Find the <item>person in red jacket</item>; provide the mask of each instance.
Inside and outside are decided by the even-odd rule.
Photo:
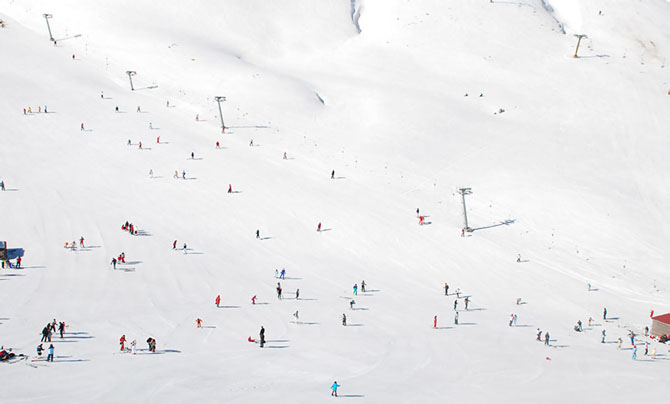
[[[120,339],[120,350],[123,351],[125,350],[125,345],[126,339],[125,335],[122,335]]]
[[[22,258],[20,257],[21,256],[17,257],[16,269],[20,269],[21,267]]]
[[[321,222],[319,222],[317,227],[317,231],[320,232],[321,230],[321,226],[322,226]]]
[[[84,238],[85,237],[81,236],[80,241],[80,247],[84,248]]]
[[[219,307],[221,300],[220,295],[216,295],[218,296],[216,297],[215,301],[217,308]]]
[[[202,328],[202,320],[199,318],[196,319],[197,328]]]

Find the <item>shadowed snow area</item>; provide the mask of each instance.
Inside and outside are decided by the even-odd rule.
[[[0,364],[3,402],[267,402],[318,403],[330,399],[330,387],[337,379],[340,399],[373,403],[612,402],[665,402],[670,389],[662,380],[670,368],[669,347],[643,335],[651,312],[670,312],[670,265],[669,114],[670,5],[667,1],[485,0],[359,0],[91,1],[0,0],[0,178],[0,233],[14,257],[23,252],[22,269],[0,268],[0,344],[30,358]],[[43,326],[55,318],[68,324],[63,338],[54,333],[55,361],[35,360]],[[462,186],[473,190],[466,198],[470,232],[463,233]],[[137,355],[118,350],[120,335],[137,342]],[[221,106],[226,129],[222,134],[216,96],[226,96]],[[628,330],[636,332],[637,360],[633,360]],[[85,248],[62,248],[84,236]],[[126,221],[133,223],[137,236],[120,229]],[[258,345],[260,326],[265,328],[266,347]],[[156,353],[148,352],[148,337],[157,339]],[[576,34],[585,34],[575,59]],[[110,265],[124,251],[126,262]],[[44,12],[56,43],[50,42]],[[580,319],[584,332],[573,330]],[[285,267],[285,279],[274,278]]]

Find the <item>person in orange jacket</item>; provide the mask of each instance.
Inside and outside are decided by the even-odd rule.
[[[217,308],[219,307],[221,300],[220,295],[216,295],[218,296],[216,297],[215,301]]]
[[[199,318],[196,319],[197,328],[202,328],[202,320]]]

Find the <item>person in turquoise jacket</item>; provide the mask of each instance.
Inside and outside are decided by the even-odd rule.
[[[338,381],[334,381],[334,382],[331,387],[332,393],[331,391],[331,396],[333,396],[337,397],[337,390],[340,385],[336,382]]]

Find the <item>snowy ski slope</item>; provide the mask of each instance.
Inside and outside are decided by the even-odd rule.
[[[638,335],[638,361],[632,361],[628,330],[642,335],[651,311],[670,312],[668,159],[670,10],[668,1],[486,0],[344,0],[282,1],[240,0],[179,2],[0,0],[0,122],[0,177],[8,189],[0,194],[0,239],[25,250],[23,269],[0,269],[0,344],[32,358],[0,366],[1,402],[281,402],[316,403],[331,400],[329,387],[337,379],[341,399],[371,403],[666,402],[669,348]],[[54,318],[67,323],[66,339],[54,338],[55,362],[33,361],[43,326]],[[473,188],[467,200],[471,233],[461,237],[463,222],[459,187]],[[119,352],[118,340],[122,334],[138,343],[138,355]],[[222,108],[227,130],[222,135],[215,96],[226,96]],[[89,248],[70,251],[62,246],[83,236]],[[550,347],[535,341],[537,327],[551,335]],[[133,237],[119,228],[128,220],[143,233]],[[128,261],[113,271],[109,261],[123,251]],[[643,355],[645,340],[658,350],[655,361]],[[49,40],[43,13],[54,15],[49,21],[57,46]],[[254,342],[262,325],[268,344],[262,349]],[[364,280],[369,291],[352,296],[352,287]],[[148,353],[144,340],[157,338],[158,352]],[[574,34],[586,34],[576,60]],[[280,280],[285,298],[278,301],[274,289]],[[454,324],[453,300],[458,300],[459,324]],[[125,71],[136,71],[131,92]],[[583,333],[572,331],[578,319],[586,325]],[[507,326],[512,313],[519,315],[517,327]],[[428,224],[418,226],[417,206]],[[273,277],[284,266],[286,280]],[[601,320],[604,306],[611,320]]]

